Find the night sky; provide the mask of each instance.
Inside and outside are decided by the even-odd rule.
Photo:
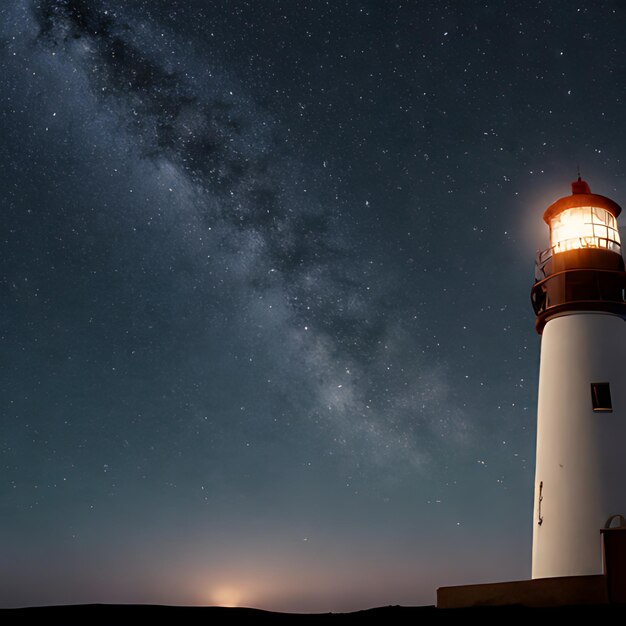
[[[626,202],[626,2],[457,1],[5,0],[0,6],[0,606],[97,602],[232,604],[296,611],[350,610],[385,604],[432,604],[437,586],[530,577],[536,402],[540,343],[529,298],[535,250],[548,246],[542,210],[568,192],[579,166],[592,191]]]

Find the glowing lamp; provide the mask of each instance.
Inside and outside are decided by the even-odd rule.
[[[610,211],[604,208],[592,206],[582,206],[564,210],[549,221],[550,231],[551,247],[554,254],[560,253],[569,250],[583,248],[604,248],[620,254],[620,241],[616,218]]]
[[[606,197],[591,193],[588,184],[579,178],[572,185],[572,195],[559,199],[544,212],[544,219],[550,228],[550,244],[552,254],[558,254],[572,250],[577,250],[590,248],[608,250],[621,255],[620,240],[617,224],[617,218],[621,211],[618,204]]]

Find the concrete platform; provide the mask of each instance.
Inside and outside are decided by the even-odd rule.
[[[610,603],[606,575],[583,576],[548,578],[508,582],[442,587],[437,590],[437,608],[463,608],[485,606],[503,606],[552,607],[572,605],[600,605]]]

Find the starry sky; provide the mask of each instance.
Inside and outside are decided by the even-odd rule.
[[[431,604],[439,585],[529,578],[539,340],[529,299],[535,251],[548,245],[543,209],[568,191],[579,164],[593,191],[625,202],[626,2],[299,0],[8,0],[0,5],[0,606],[101,602],[243,605],[290,611],[343,611],[387,604]]]

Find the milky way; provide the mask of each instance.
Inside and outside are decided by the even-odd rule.
[[[380,2],[290,3],[22,0],[0,9],[3,224],[0,320],[2,507],[0,527],[8,545],[0,576],[0,602],[6,606],[50,602],[231,602],[298,610],[333,610],[381,604],[430,602],[437,584],[528,575],[538,343],[528,300],[534,251],[546,243],[540,212],[565,192],[579,160],[594,190],[621,200],[622,60],[621,8],[538,7],[530,14],[513,3],[398,6]]]
[[[127,133],[124,137],[145,161],[167,169],[178,185],[189,189],[197,221],[192,227],[195,238],[215,229],[224,247],[217,252],[221,272],[230,271],[230,265],[240,265],[246,290],[243,306],[250,307],[249,299],[270,300],[268,307],[286,307],[278,334],[287,334],[281,342],[280,359],[292,362],[295,368],[305,368],[305,379],[316,394],[311,412],[316,421],[328,422],[337,430],[335,442],[346,443],[360,435],[376,460],[402,455],[405,461],[422,464],[427,452],[412,439],[415,402],[429,407],[446,396],[445,386],[432,368],[417,389],[385,389],[386,406],[374,406],[375,418],[367,414],[377,402],[371,399],[373,389],[357,382],[368,374],[368,363],[379,368],[398,330],[389,328],[402,326],[402,317],[384,305],[385,293],[374,293],[376,311],[368,310],[372,299],[361,293],[370,287],[361,283],[369,268],[351,260],[347,223],[329,207],[289,189],[289,177],[298,177],[297,169],[281,151],[272,129],[277,123],[257,108],[249,97],[235,96],[225,83],[222,70],[204,70],[205,85],[180,69],[180,58],[174,64],[153,43],[159,36],[151,24],[134,25],[112,9],[90,3],[63,1],[43,3],[37,7],[38,45],[45,52],[63,55],[73,67],[83,73],[101,108],[109,108]],[[422,423],[445,429],[460,414],[446,409],[444,419]],[[256,304],[250,323],[271,324],[271,317]],[[145,50],[131,40],[139,28],[154,31],[146,36]],[[466,426],[455,420],[454,426],[464,435]]]

